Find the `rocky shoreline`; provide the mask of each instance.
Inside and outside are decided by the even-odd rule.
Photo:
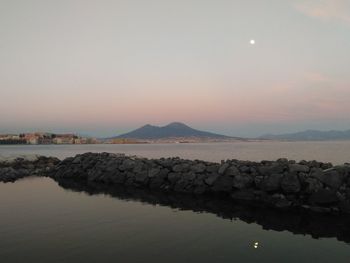
[[[258,162],[234,160],[227,160],[220,163],[214,163],[197,160],[187,160],[176,158],[149,159],[126,156],[121,154],[101,153],[85,153],[59,161],[56,157],[38,157],[34,160],[16,159],[11,162],[0,162],[0,181],[7,182],[31,175],[48,176],[58,181],[68,179],[82,184],[91,183],[119,187],[130,187],[172,194],[219,197],[234,203],[247,203],[261,208],[268,207],[283,210],[294,210],[326,213],[339,215],[350,213],[350,165],[334,166],[330,163],[325,163],[314,161],[303,161],[297,162],[285,159],[279,159],[275,161],[264,161]]]
[[[44,176],[49,174],[60,161],[60,160],[54,157],[49,157],[33,155],[31,156],[22,156],[16,157],[0,158],[0,182],[13,182],[21,178],[31,176]]]

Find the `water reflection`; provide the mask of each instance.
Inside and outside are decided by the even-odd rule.
[[[202,197],[172,193],[168,194],[160,192],[151,192],[147,190],[104,185],[64,179],[57,182],[63,188],[78,192],[84,192],[90,195],[101,194],[106,194],[121,200],[139,201],[149,204],[165,206],[181,210],[190,210],[200,213],[212,213],[224,219],[233,220],[241,220],[247,223],[254,223],[260,225],[264,230],[284,231],[288,231],[294,234],[309,235],[316,239],[321,238],[336,238],[340,241],[350,243],[350,216],[346,216],[324,215],[315,213],[299,212],[284,212],[263,208],[248,206],[244,204],[234,203],[228,200],[206,196]],[[259,242],[254,240],[253,247],[259,248]]]

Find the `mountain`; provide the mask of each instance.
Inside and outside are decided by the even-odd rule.
[[[307,130],[306,131],[284,134],[274,135],[270,134],[262,136],[259,139],[285,140],[302,141],[320,141],[325,140],[323,141],[330,140],[350,140],[350,130],[340,131],[333,130],[329,131]]]
[[[140,128],[130,132],[111,138],[114,139],[118,138],[131,139],[154,139],[177,138],[181,138],[179,137],[185,138],[194,137],[198,138],[221,139],[231,139],[232,137],[217,134],[198,130],[192,128],[182,123],[178,122],[174,122],[162,127],[150,125],[148,124]]]

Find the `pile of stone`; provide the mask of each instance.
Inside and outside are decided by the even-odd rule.
[[[5,157],[0,157],[0,182],[13,182],[21,178],[29,176],[40,176],[45,175],[61,161],[58,159],[53,157],[49,157],[33,155],[27,155],[29,156]]]
[[[197,160],[185,160],[178,158],[149,159],[132,157],[118,154],[102,153],[87,153],[68,158],[59,163],[50,173],[53,178],[60,179],[68,178],[76,180],[113,185],[122,185],[154,190],[201,195],[218,195],[228,197],[237,201],[250,202],[260,206],[267,206],[282,209],[304,209],[317,212],[332,213],[350,213],[350,165],[346,164],[339,166],[334,166],[330,163],[325,163],[314,161],[303,161],[297,162],[285,159],[279,159],[275,161],[265,161],[257,162],[234,160],[227,160],[220,163],[214,163]]]

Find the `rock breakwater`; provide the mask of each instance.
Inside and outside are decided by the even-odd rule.
[[[336,214],[350,213],[350,165],[333,166],[332,164],[314,161],[303,161],[297,162],[285,159],[279,159],[275,161],[265,161],[257,162],[234,160],[227,160],[220,163],[214,163],[197,160],[185,160],[178,158],[171,158],[151,159],[131,157],[119,154],[101,153],[85,153],[74,157],[66,158],[49,171],[48,175],[56,180],[67,179],[73,179],[77,181],[81,181],[146,189],[157,191],[199,195],[211,195],[222,196],[230,200],[249,203],[263,207],[271,207],[284,210],[293,210],[293,209]]]
[[[27,156],[9,157],[5,158],[0,156],[0,182],[13,182],[21,178],[29,176],[36,176],[47,175],[51,169],[52,169],[61,161],[58,159],[53,157],[49,157],[33,155]]]

